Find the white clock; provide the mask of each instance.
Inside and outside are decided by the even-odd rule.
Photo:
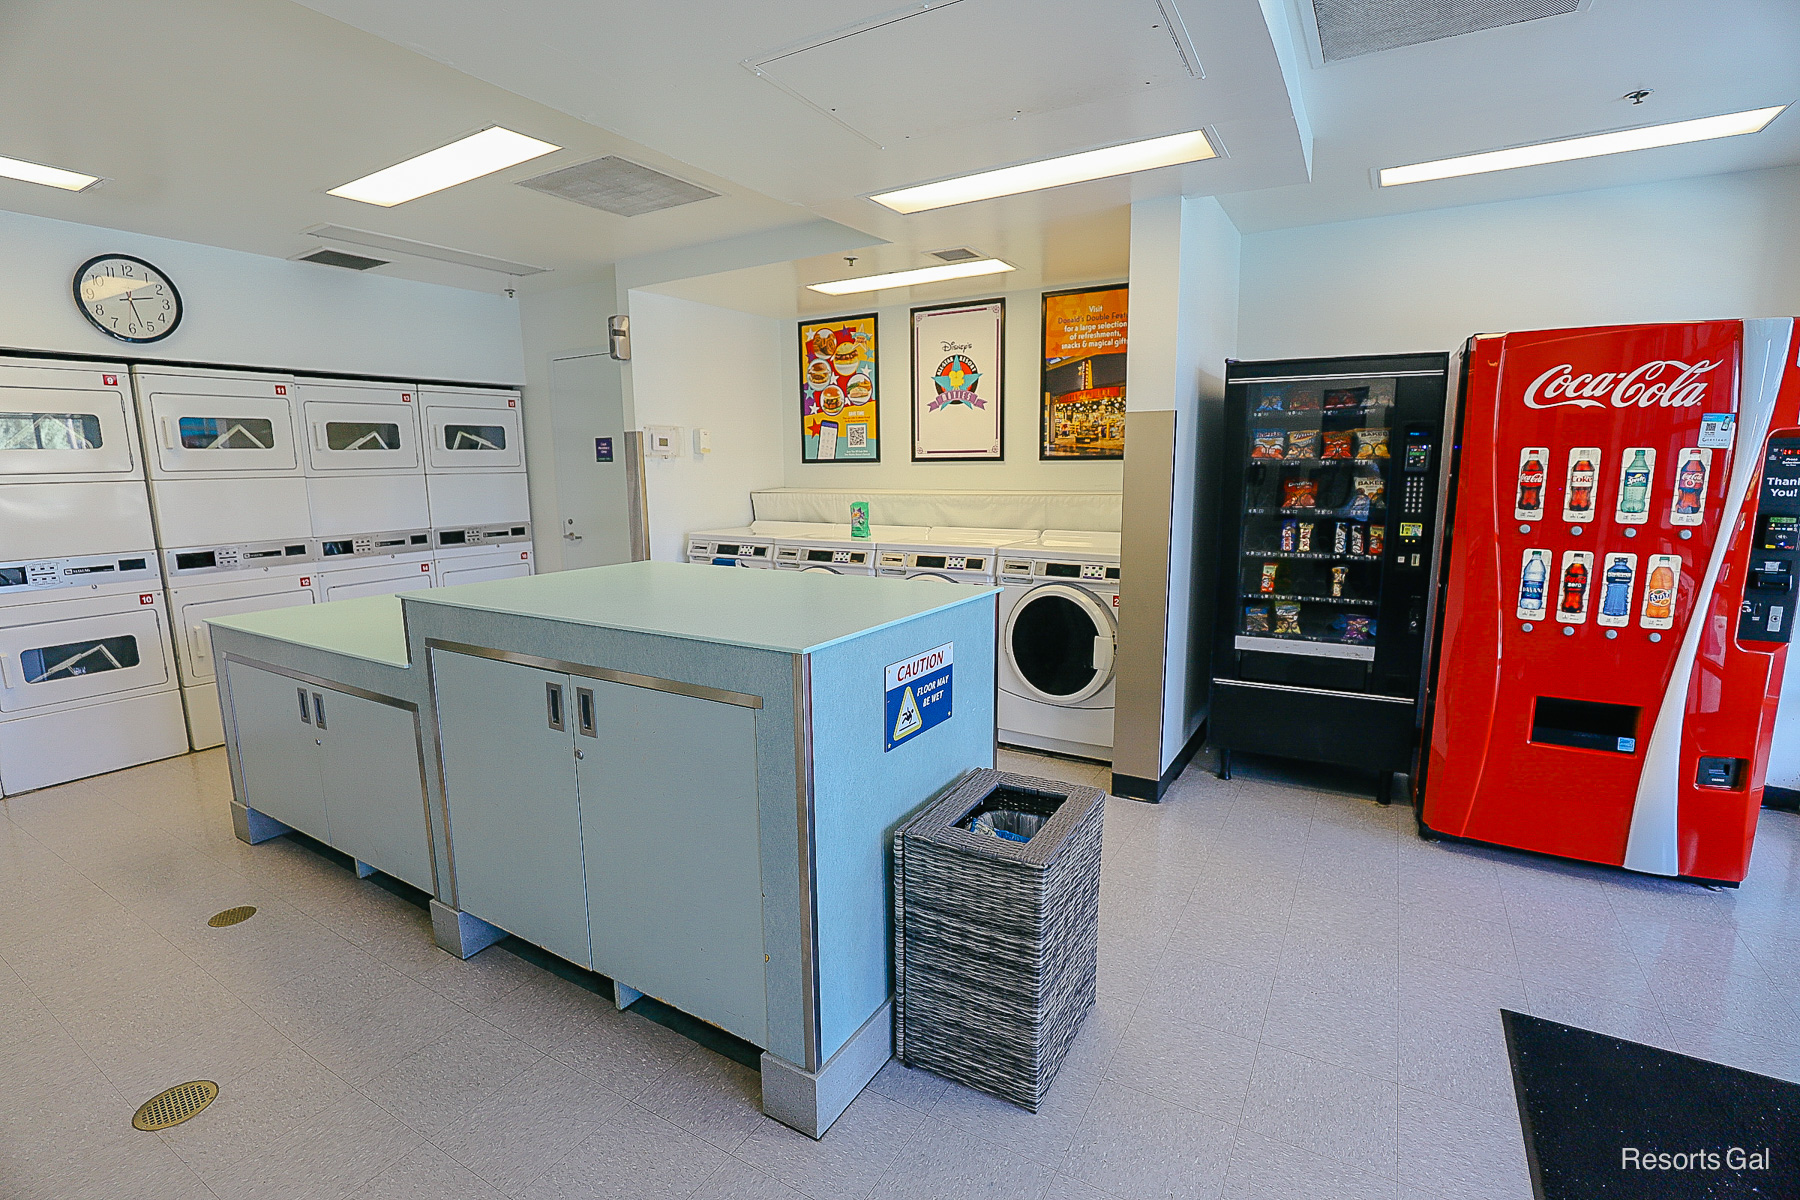
[[[90,259],[76,271],[73,282],[73,295],[85,318],[103,333],[124,342],[143,343],[158,341],[172,333],[182,318],[182,302],[174,283],[158,269],[141,258],[121,254],[107,254]]]

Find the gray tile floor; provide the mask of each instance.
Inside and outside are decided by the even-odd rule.
[[[0,803],[0,1075],[9,1096],[0,1123],[0,1197],[115,1200],[198,1196],[308,1198],[791,1197],[1193,1197],[1426,1200],[1530,1195],[1497,1010],[1503,1005],[1800,1081],[1800,821],[1765,812],[1752,877],[1740,891],[1715,891],[1415,839],[1408,814],[1316,779],[1249,764],[1228,784],[1191,769],[1161,807],[1108,800],[1100,980],[1102,995],[1043,1110],[1036,1116],[892,1063],[818,1144],[759,1115],[755,1074],[499,948],[462,963],[434,948],[421,911],[286,839],[251,848],[231,837],[223,754],[210,751]],[[196,1119],[160,1135],[131,1130],[131,1111],[157,1089],[194,1077],[218,1081],[221,1097]],[[1096,767],[1006,754],[1002,766],[1101,783]],[[208,929],[207,915],[246,902],[260,911],[242,926]]]

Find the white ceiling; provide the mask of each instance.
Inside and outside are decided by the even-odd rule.
[[[0,153],[107,176],[104,186],[78,195],[0,179],[1,208],[287,257],[318,244],[300,231],[332,222],[553,269],[517,286],[562,287],[617,261],[683,252],[703,276],[708,247],[817,226],[858,255],[857,273],[919,267],[927,250],[964,244],[1019,264],[1007,287],[1059,286],[1125,274],[1130,201],[1159,194],[1215,194],[1245,232],[1800,161],[1800,112],[1752,137],[1377,191],[1372,168],[1614,128],[1789,102],[1800,97],[1800,2],[1781,0],[1594,0],[1583,11],[1320,66],[1302,0],[938,0],[893,9],[893,0],[694,0],[681,6],[587,0],[89,0],[9,0],[0,11]],[[1226,153],[1218,160],[907,217],[865,199],[886,188],[1197,127],[1207,127]],[[390,210],[326,196],[325,189],[494,123],[567,147],[559,153]],[[519,178],[615,153],[723,193],[667,212],[623,219],[513,186]],[[838,255],[715,276],[694,288],[760,311],[816,312],[800,283],[849,273]],[[380,272],[490,290],[517,282],[489,272],[402,258]],[[131,88],[108,89],[118,53],[130,64]],[[1618,98],[1637,86],[1654,90],[1641,107]],[[934,290],[870,301],[935,300]]]

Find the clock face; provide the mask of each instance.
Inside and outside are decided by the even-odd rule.
[[[75,274],[73,285],[74,297],[86,319],[104,333],[121,341],[140,343],[158,341],[173,332],[182,318],[182,302],[172,280],[146,261],[128,255],[114,254],[95,257],[82,265]]]

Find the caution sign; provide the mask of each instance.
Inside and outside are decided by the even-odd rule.
[[[914,657],[888,666],[885,675],[884,751],[889,751],[948,719],[952,716],[953,643],[947,643]]]

